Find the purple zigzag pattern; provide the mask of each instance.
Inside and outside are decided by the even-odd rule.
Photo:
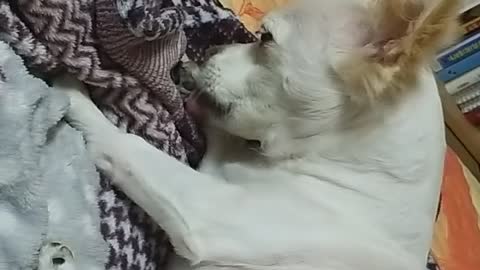
[[[191,136],[184,136],[183,144],[191,157],[194,149],[199,147],[194,141],[198,141],[195,125],[184,109],[182,98],[171,77],[170,72],[174,66],[178,63],[186,48],[186,38],[184,32],[179,30],[166,36],[160,36],[153,40],[147,41],[142,37],[138,37],[133,34],[123,22],[113,1],[111,0],[96,0],[96,35],[104,50],[113,60],[134,76],[144,83],[145,87],[151,90],[152,94],[169,114],[180,134],[188,134]],[[161,19],[152,17],[151,19],[159,20]],[[141,106],[137,108],[141,111]]]
[[[86,83],[99,87],[110,93],[105,93],[106,97],[118,89],[128,89],[141,88],[145,91],[152,91],[139,82],[135,77],[102,68],[97,49],[92,45],[96,42],[93,38],[92,20],[94,9],[94,2],[90,0],[22,0],[19,4],[19,9],[28,21],[30,26],[38,39],[47,46],[52,54],[61,60],[68,70]],[[169,153],[178,156],[178,152],[184,152],[186,147],[192,164],[196,163],[200,157],[196,149],[200,146],[194,142],[199,140],[187,117],[177,122],[177,128],[187,140],[183,140],[181,145],[176,145],[169,148]],[[133,123],[129,126],[137,125],[139,107],[124,112],[125,120]],[[144,134],[153,139],[155,146],[162,145],[164,136],[163,132],[148,129],[150,134]],[[150,100],[147,103],[165,99],[165,94],[155,96],[149,96]],[[176,105],[180,111],[176,111],[170,106],[170,113],[176,114],[182,110],[181,103]],[[129,129],[128,132],[139,133],[134,129]],[[163,107],[156,106],[155,108],[164,111]]]
[[[182,144],[182,139],[171,119],[170,115],[163,107],[160,102],[160,98],[156,97],[155,93],[138,87],[133,87],[126,85],[126,86],[108,90],[108,92],[101,88],[97,87],[90,87],[92,98],[102,111],[116,126],[125,131],[134,133],[141,136],[150,143],[160,149],[170,154],[183,162],[187,162],[185,149]],[[135,116],[132,122],[131,115]]]
[[[22,56],[27,63],[26,64],[32,69],[37,70],[41,70],[44,72],[51,72],[58,68],[58,61],[49,51],[45,45],[36,40],[31,32],[26,26],[12,11],[8,3],[0,2],[0,34],[1,40],[8,43],[18,55]]]
[[[95,48],[83,44],[93,44],[92,33],[92,18],[93,2],[88,0],[77,1],[55,0],[25,0],[19,3],[19,9],[25,17],[29,20],[30,26],[38,38],[42,40],[47,46],[52,54],[59,58],[71,72],[75,74],[81,79],[88,83],[99,86],[112,86],[116,89],[121,88],[127,89],[140,87],[139,82],[135,78],[122,74],[104,70],[100,65],[100,61]],[[137,113],[139,108],[136,107],[124,114],[126,122],[132,122],[130,126],[139,124],[137,118],[141,117]],[[155,144],[157,146],[163,143],[164,134],[161,132],[154,132],[154,134],[145,134],[156,139]],[[169,153],[174,153],[178,155],[178,150],[184,147],[179,146],[174,149],[170,149]],[[127,130],[136,134],[139,130]],[[163,110],[163,108],[157,106],[156,109]],[[114,91],[114,89],[108,89],[108,92]],[[129,94],[123,97],[128,98]]]
[[[122,86],[126,84],[134,86],[140,83],[134,78],[112,70],[104,70],[101,66],[101,62],[98,55],[97,50],[94,46],[92,19],[94,5],[94,1],[90,0],[19,0],[19,9],[37,38],[46,45],[52,54],[62,61],[68,70],[79,78],[87,83],[105,88]]]

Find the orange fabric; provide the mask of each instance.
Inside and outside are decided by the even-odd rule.
[[[442,270],[465,270],[480,269],[480,240],[479,211],[475,208],[474,201],[480,199],[471,192],[473,185],[478,185],[477,179],[473,179],[471,184],[467,181],[467,177],[473,177],[466,169],[452,150],[448,150],[446,157],[444,175],[444,180],[442,188],[442,199],[439,217],[435,227],[435,234],[433,244],[433,254]]]
[[[260,22],[264,15],[270,11],[276,8],[287,4],[290,0],[221,0],[222,4],[227,7],[231,9],[239,16],[242,21],[251,32],[254,32],[258,30],[260,26]]]

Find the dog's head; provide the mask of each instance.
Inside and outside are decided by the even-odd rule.
[[[456,33],[457,0],[325,0],[321,1],[304,1],[270,14],[264,19],[260,41],[252,44],[233,45],[217,48],[208,61],[199,68],[195,76],[203,91],[198,100],[210,108],[210,120],[212,124],[233,134],[247,139],[260,141],[267,154],[275,149],[286,149],[281,145],[288,145],[296,140],[317,135],[330,130],[344,128],[345,122],[379,102],[396,97],[409,89],[409,85],[414,83],[420,69],[424,68],[434,53],[438,49]],[[280,150],[287,154],[289,150]]]

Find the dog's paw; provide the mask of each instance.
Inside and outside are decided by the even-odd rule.
[[[70,76],[64,75],[54,80],[53,87],[57,90],[68,96],[70,104],[69,110],[66,116],[73,126],[84,132],[84,124],[87,124],[90,120],[92,112],[96,109],[94,104],[90,99],[88,92],[84,85],[76,79]]]
[[[60,243],[56,242],[52,242],[45,245],[40,249],[39,258],[39,263],[38,270],[75,270],[75,264],[73,252],[66,246]]]
[[[62,92],[68,96],[70,101],[70,107],[67,113],[66,118],[69,124],[82,133],[84,138],[89,155],[99,169],[107,172],[111,170],[111,162],[107,153],[116,148],[117,138],[121,138],[121,133],[103,114],[96,106],[90,98],[86,89],[81,82],[68,76],[64,76],[55,80],[53,85],[57,90]]]
[[[90,98],[88,92],[83,83],[72,77],[68,76],[62,76],[55,80],[53,84],[53,87],[67,95],[70,102],[70,106],[66,116],[67,120],[72,126],[80,131],[87,137],[92,133],[103,133],[116,130],[116,129],[104,116]]]

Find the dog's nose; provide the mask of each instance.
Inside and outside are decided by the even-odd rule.
[[[226,47],[224,46],[213,46],[209,48],[208,48],[205,53],[205,59],[207,60],[214,56],[215,55],[220,53]]]

